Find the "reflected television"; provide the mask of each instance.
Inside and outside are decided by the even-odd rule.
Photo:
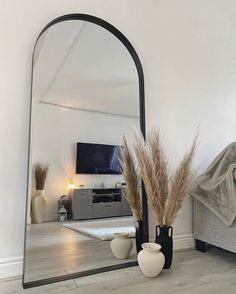
[[[114,174],[122,174],[121,166],[119,161],[120,155],[120,146],[114,145],[97,144],[87,143],[77,143],[76,167],[76,174],[105,174],[109,175]]]

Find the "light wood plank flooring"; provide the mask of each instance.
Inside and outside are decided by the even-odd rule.
[[[167,294],[171,293],[176,294],[236,294],[236,255],[216,248],[214,248],[206,253],[201,253],[194,250],[190,251],[176,252],[174,254],[173,267],[169,270],[163,270],[161,274],[156,278],[151,279],[143,276],[138,267],[129,268],[86,277],[30,289],[22,290],[20,279],[10,281],[0,282],[0,294],[42,293],[87,294],[95,293],[98,294],[145,294]]]
[[[71,230],[62,226],[62,224],[57,222],[49,222],[41,224],[34,224],[27,227],[27,250],[25,268],[25,282],[58,276],[107,266],[124,263],[136,260],[135,244],[133,241],[133,248],[129,259],[119,260],[114,257],[110,249],[110,241],[103,241]]]

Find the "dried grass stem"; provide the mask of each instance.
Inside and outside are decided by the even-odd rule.
[[[196,171],[192,167],[193,157],[196,150],[197,140],[197,136],[196,136],[189,152],[184,157],[171,177],[169,177],[168,164],[167,157],[161,142],[158,130],[155,130],[150,133],[146,142],[141,134],[136,135],[135,153],[140,166],[141,176],[144,183],[149,205],[153,208],[158,222],[161,226],[167,225],[168,226],[172,225],[176,217],[178,212],[182,206],[184,200],[192,190],[196,176]]]
[[[139,188],[139,182],[140,178],[137,163],[136,163],[132,153],[127,143],[126,137],[123,137],[123,146],[121,149],[121,163],[123,170],[123,174],[126,184],[125,195],[129,204],[133,210],[137,219],[142,221],[142,211],[140,195]]]
[[[34,164],[34,172],[35,178],[36,190],[43,190],[45,185],[46,180],[49,168],[49,165],[45,163],[42,163],[38,162]]]

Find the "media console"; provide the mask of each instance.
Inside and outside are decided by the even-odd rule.
[[[78,220],[99,218],[121,216],[129,216],[133,214],[128,203],[124,195],[124,188],[110,188],[108,189],[75,189],[72,196],[72,210],[73,220]]]

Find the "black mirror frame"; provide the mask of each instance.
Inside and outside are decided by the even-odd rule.
[[[117,29],[112,25],[104,20],[91,15],[83,14],[68,14],[59,17],[55,19],[45,26],[39,35],[34,46],[32,61],[31,84],[30,116],[29,127],[28,157],[27,182],[26,204],[25,219],[24,246],[24,254],[23,269],[22,284],[24,289],[43,285],[62,281],[100,273],[133,266],[137,266],[137,261],[128,262],[123,264],[113,265],[104,267],[61,276],[49,278],[28,282],[24,282],[25,274],[26,239],[27,218],[28,204],[29,181],[30,167],[31,123],[32,97],[33,69],[33,64],[34,52],[38,41],[41,35],[48,29],[52,26],[56,24],[64,21],[73,20],[78,20],[87,21],[98,25],[102,27],[110,32],[120,40],[129,52],[135,64],[137,70],[139,82],[139,94],[140,116],[140,128],[144,138],[146,133],[145,126],[145,103],[144,80],[144,76],[142,66],[137,53],[132,45],[126,37]],[[148,218],[148,209],[146,193],[142,183],[142,198],[143,220],[143,238],[144,242],[148,242],[149,237]]]

